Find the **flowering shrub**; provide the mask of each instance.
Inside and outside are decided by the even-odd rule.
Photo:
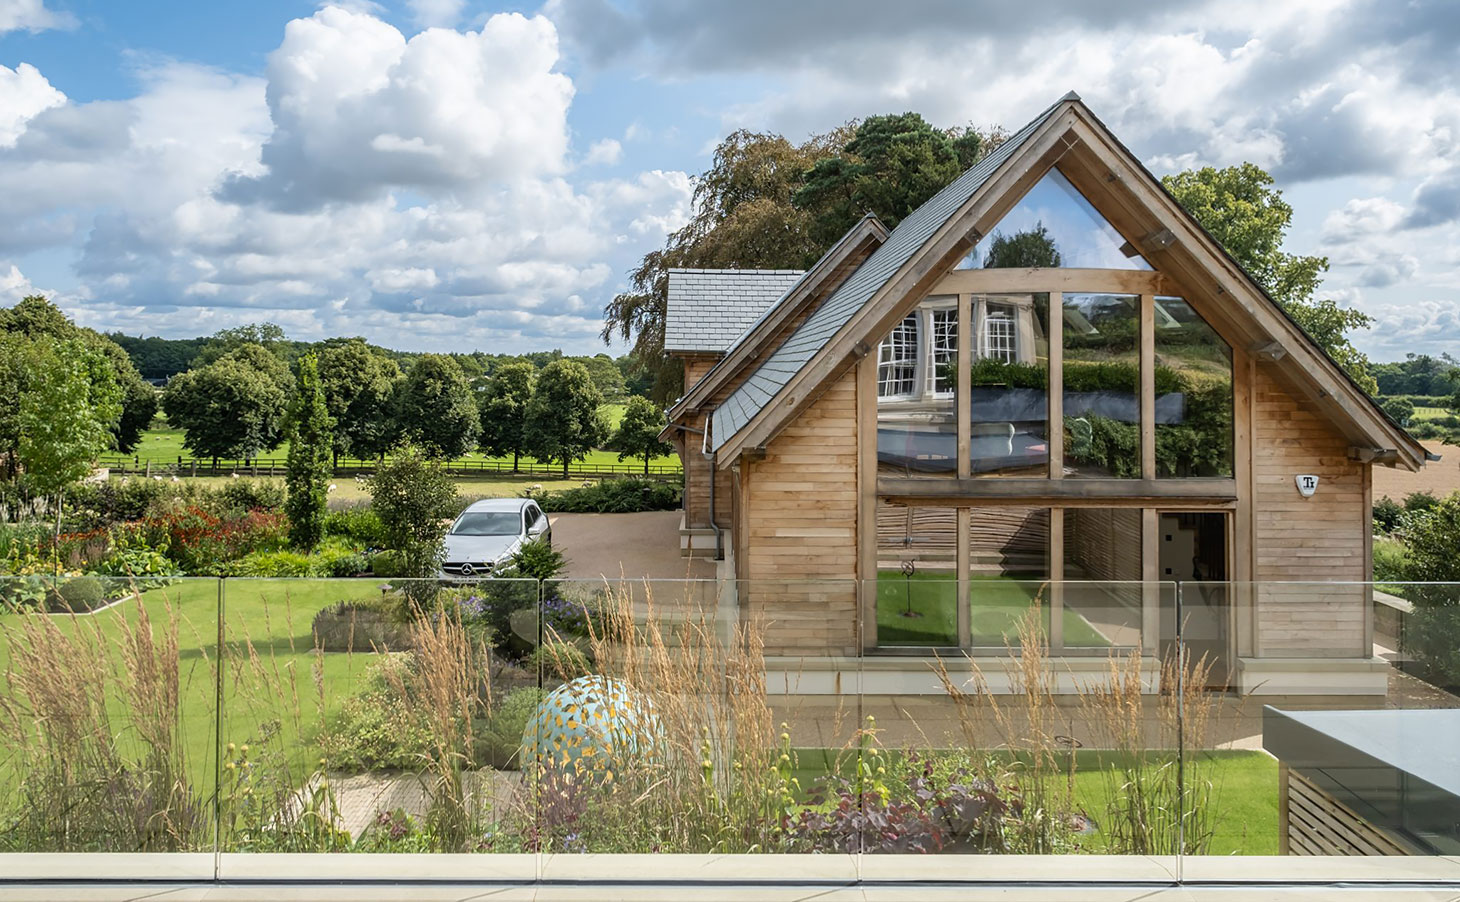
[[[150,516],[131,527],[139,531],[141,540],[152,547],[165,548],[167,555],[189,573],[216,573],[228,562],[257,551],[280,550],[286,545],[287,525],[282,513],[257,510],[220,517],[195,506],[188,506],[159,516]]]

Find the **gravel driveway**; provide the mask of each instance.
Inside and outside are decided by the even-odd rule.
[[[564,577],[571,579],[594,579],[626,577],[632,579],[714,579],[715,561],[680,556],[679,527],[681,512],[676,510],[622,514],[552,514],[553,546],[569,558]]]

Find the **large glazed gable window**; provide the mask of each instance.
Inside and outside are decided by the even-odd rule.
[[[1064,477],[1069,478],[1137,478],[1141,476],[1141,414],[1140,297],[1135,295],[1066,293],[1063,297],[1063,351]]]
[[[1037,268],[1055,267],[1128,270],[1151,270],[1151,266],[1057,169],[1051,169],[957,265],[956,269]]]
[[[1231,477],[1233,473],[1233,388],[1232,349],[1190,305],[1181,298],[1154,297],[1155,424],[1154,429],[1157,477]]]
[[[958,308],[955,298],[933,298],[924,302],[889,331],[878,345],[877,416],[879,466],[892,475],[921,476],[952,476],[957,471],[956,361],[959,341]]]

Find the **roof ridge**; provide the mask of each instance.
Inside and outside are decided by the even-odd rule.
[[[665,270],[669,273],[724,274],[747,275],[799,275],[804,274],[805,270],[788,269],[736,268],[707,268],[685,267],[671,267]]]

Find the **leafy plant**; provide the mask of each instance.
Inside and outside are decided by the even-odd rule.
[[[666,482],[639,477],[627,477],[602,480],[577,488],[548,492],[529,493],[545,511],[552,513],[624,513],[659,510],[673,510],[680,506],[683,496],[683,484]]]
[[[444,551],[443,540],[455,507],[457,492],[454,481],[447,475],[439,463],[429,460],[418,450],[408,447],[400,451],[366,480],[372,496],[372,506],[380,521],[386,544],[399,554],[402,571],[396,576],[422,578],[437,576]]]

